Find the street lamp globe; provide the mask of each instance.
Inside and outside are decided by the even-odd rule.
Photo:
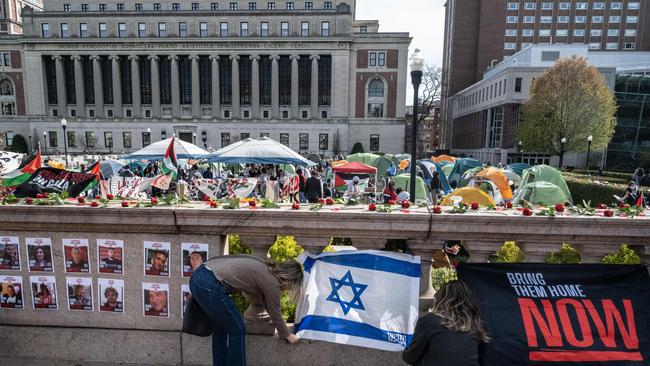
[[[416,48],[413,53],[410,57],[410,65],[411,72],[416,71],[422,72],[424,69],[424,59],[419,55],[421,51],[420,50],[419,48]]]
[[[67,125],[67,121],[64,117],[61,121],[61,125],[64,129]]]
[[[151,131],[151,128],[147,128],[146,131],[148,133],[152,132]]]
[[[563,137],[561,140],[561,143],[564,144],[567,142],[566,138]]]
[[[593,136],[591,135],[590,134],[587,138],[587,139],[590,144],[593,140]]]

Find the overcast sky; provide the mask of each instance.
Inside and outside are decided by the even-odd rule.
[[[436,66],[442,66],[443,41],[444,33],[444,4],[446,0],[357,0],[356,12],[356,20],[379,20],[379,32],[409,32],[413,39],[409,49],[409,55],[416,48],[421,49],[421,55],[425,58],[427,63]],[[412,88],[409,77],[407,92],[407,104],[412,104]]]

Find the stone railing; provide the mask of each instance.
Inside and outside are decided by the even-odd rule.
[[[357,249],[384,249],[387,239],[405,239],[409,248],[423,259],[420,293],[420,309],[425,310],[430,306],[433,293],[430,274],[432,253],[441,248],[443,240],[462,240],[473,262],[482,262],[506,241],[515,241],[522,247],[529,262],[540,262],[550,252],[559,249],[561,242],[568,242],[579,251],[584,262],[599,262],[604,254],[615,252],[623,242],[638,251],[645,265],[650,263],[650,217],[625,218],[621,217],[583,216],[523,216],[512,210],[508,212],[484,211],[461,214],[432,214],[425,207],[388,213],[369,212],[366,206],[326,206],[319,210],[281,208],[275,209],[251,209],[247,207],[233,210],[207,208],[205,203],[194,203],[178,207],[122,208],[110,202],[108,207],[46,206],[13,205],[0,207],[0,236],[19,236],[21,271],[0,270],[0,275],[17,275],[23,277],[24,310],[1,309],[0,326],[60,327],[67,329],[103,329],[133,331],[173,332],[177,336],[181,323],[181,285],[189,282],[181,273],[181,242],[208,243],[211,256],[227,253],[227,234],[239,234],[242,243],[250,247],[255,255],[266,256],[277,235],[292,235],[304,249],[316,253],[328,244],[331,237],[350,238]],[[83,238],[89,241],[90,273],[78,276],[92,278],[94,311],[67,311],[67,289],[65,277],[78,275],[65,273],[62,242],[66,238]],[[98,274],[96,239],[116,239],[125,241],[124,275]],[[28,272],[25,238],[52,238],[54,273]],[[171,242],[169,277],[144,276],[144,241]],[[35,310],[32,305],[33,292],[29,285],[29,277],[41,274],[56,276],[58,310]],[[97,311],[99,307],[98,278],[124,279],[124,314],[114,314]],[[142,285],[145,281],[169,284],[168,317],[144,317]],[[267,333],[273,330],[260,305],[252,304],[245,315],[249,332]],[[128,355],[115,354],[109,359],[115,362],[128,361]],[[178,363],[177,359],[164,359],[157,363]],[[183,338],[180,348],[187,343]]]

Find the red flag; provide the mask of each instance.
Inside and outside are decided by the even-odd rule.
[[[641,193],[638,198],[636,204],[636,206],[643,206],[643,194]]]
[[[35,156],[31,156],[23,162],[19,168],[21,173],[33,173],[38,169],[42,167],[42,159],[41,155],[40,144],[37,151],[37,152]]]

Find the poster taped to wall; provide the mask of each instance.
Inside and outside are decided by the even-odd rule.
[[[121,240],[97,239],[98,267],[98,273],[120,274],[124,273],[123,261],[124,255],[124,242]]]
[[[66,277],[67,292],[68,300],[68,310],[74,310],[91,311],[93,310],[92,287],[92,278],[78,277]]]
[[[62,239],[65,271],[67,273],[90,273],[89,256],[89,247],[87,239]]]
[[[54,271],[52,259],[52,246],[50,238],[26,238],[25,240],[30,272],[52,272]]]
[[[124,281],[120,279],[114,279],[98,278],[98,286],[99,290],[98,297],[100,311],[105,312],[120,313],[124,313]]]
[[[5,270],[20,270],[21,268],[19,254],[19,241],[18,237],[12,236],[2,236],[0,239],[0,269]]]
[[[209,258],[208,251],[209,244],[193,243],[182,243],[182,256],[181,260],[182,276],[185,277],[190,277],[193,271],[195,270],[204,262]]]
[[[32,300],[34,309],[58,309],[58,305],[56,289],[56,281],[54,276],[30,276],[30,281],[32,292]]]
[[[22,276],[11,276],[5,275],[0,277],[0,308],[19,309],[24,309],[23,298],[23,287]]]
[[[142,283],[143,297],[143,308],[144,316],[159,317],[169,317],[169,312],[168,308],[169,300],[169,285],[160,283]]]

